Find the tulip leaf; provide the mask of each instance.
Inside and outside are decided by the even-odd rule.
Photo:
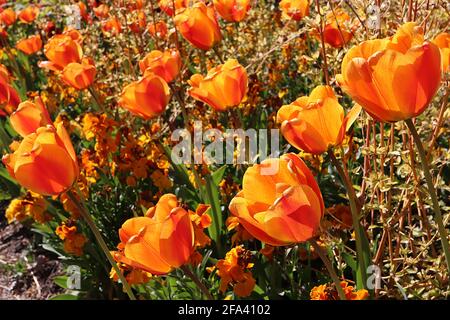
[[[212,222],[208,230],[212,239],[216,242],[219,252],[221,247],[220,241],[222,224],[223,224],[222,215],[220,204],[220,196],[219,192],[218,185],[214,183],[213,179],[211,175],[208,175],[205,177],[206,181],[206,186],[205,186],[207,198],[207,203],[211,205],[211,211],[213,216]]]
[[[212,173],[212,178],[215,185],[218,186],[220,183],[223,177],[227,167],[225,166],[227,165],[224,165]]]

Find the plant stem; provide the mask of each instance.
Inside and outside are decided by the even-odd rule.
[[[360,223],[358,207],[356,203],[356,194],[348,175],[343,169],[341,165],[335,156],[333,151],[330,149],[328,153],[332,162],[341,178],[344,184],[348,194],[349,200],[352,216],[352,221],[355,234],[356,249],[357,253],[358,267],[360,271],[362,280],[363,283],[361,287],[364,288],[366,287],[367,273],[367,268],[363,254],[363,245],[362,243],[363,231]]]
[[[439,204],[436,191],[430,171],[429,165],[427,160],[427,156],[420,138],[414,124],[410,118],[405,121],[414,139],[421,162],[422,167],[430,196],[432,201],[434,213],[434,217],[436,221],[442,245],[446,260],[448,273],[450,274],[450,252],[448,239]]]
[[[318,254],[321,259],[326,267],[336,287],[336,289],[341,300],[347,300],[344,292],[340,284],[340,280],[335,271],[331,263],[331,262],[316,241],[317,240],[311,239],[310,243]]]
[[[89,91],[91,95],[94,99],[100,110],[105,113],[106,111],[106,110],[104,106],[101,102],[99,98],[98,94],[95,88],[91,85],[88,87],[88,91]]]
[[[193,272],[185,265],[184,265],[179,268],[196,284],[196,285],[202,292],[207,298],[209,300],[214,300],[213,296],[211,294],[207,288]]]
[[[136,300],[131,288],[118,266],[111,254],[100,232],[96,226],[95,223],[90,215],[84,205],[81,205],[77,198],[73,193],[73,191],[68,191],[67,194],[73,203],[77,206],[80,211],[82,216],[92,232],[105,255],[121,281],[124,289],[131,300]]]

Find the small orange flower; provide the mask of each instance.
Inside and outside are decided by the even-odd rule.
[[[116,35],[121,33],[122,31],[122,27],[120,21],[117,17],[114,17],[109,19],[102,24],[102,30],[105,32],[109,32],[113,35]]]
[[[24,137],[36,131],[40,127],[42,127],[53,124],[47,110],[44,105],[40,97],[36,97],[34,102],[29,101],[25,101],[20,103],[16,111],[11,114],[10,119],[11,124],[15,131]]]
[[[184,38],[193,45],[198,48],[204,50],[208,50],[221,40],[221,34],[219,26],[213,6],[207,6],[202,2],[197,2],[191,7],[178,11],[174,19],[175,25]]]
[[[330,284],[320,285],[315,287],[311,289],[310,296],[311,300],[339,300],[339,297],[336,288],[334,284],[328,285]],[[363,289],[355,291],[354,286],[349,286],[347,281],[341,281],[340,284],[345,294],[347,300],[365,300],[369,295],[367,290]]]
[[[174,12],[174,5],[175,7],[175,11],[177,11],[180,9],[187,8],[189,4],[189,0],[158,0],[158,4],[161,10],[170,16],[173,16]]]
[[[109,8],[108,6],[104,4],[100,4],[98,7],[94,7],[93,10],[96,17],[101,18],[107,18],[109,15]]]
[[[232,199],[229,206],[230,212],[239,219],[239,223],[243,225],[250,234],[259,240],[273,246],[281,246],[306,241],[315,235],[319,228],[324,211],[324,206],[320,190],[311,172],[300,158],[296,155],[291,153],[276,159],[267,159],[247,169],[243,178],[243,190]]]
[[[153,36],[163,39],[167,36],[168,32],[168,28],[166,23],[164,21],[160,21],[156,23],[149,23],[147,27],[148,32]]]
[[[339,8],[327,14],[325,26],[323,31],[324,41],[333,47],[339,48],[348,43],[352,39],[353,35],[351,28],[349,25],[351,21],[350,16],[345,12]]]
[[[16,14],[14,10],[10,8],[8,8],[0,12],[0,20],[5,26],[9,26],[15,23],[16,19]]]
[[[345,133],[350,127],[360,113],[361,108],[357,104],[344,118],[344,109],[339,103],[331,87],[327,86],[318,86],[311,92],[310,96],[301,97],[291,104],[281,107],[277,114],[277,122],[281,124],[281,132],[290,144],[297,148],[313,154],[320,154],[327,151],[331,147],[340,145],[345,137]]]
[[[444,32],[438,35],[434,38],[432,42],[439,47],[441,55],[442,67],[442,69],[444,73],[449,71],[450,61],[450,33]]]
[[[206,78],[199,74],[193,75],[189,81],[188,81],[192,88],[188,90],[189,95],[195,99],[203,102],[209,105],[217,111],[224,111],[234,106],[239,105],[247,93],[248,87],[248,78],[246,70],[234,59],[230,59],[225,63],[209,70]]]
[[[174,80],[178,74],[180,70],[181,66],[181,60],[179,52],[176,50],[162,52],[158,50],[153,50],[142,59],[139,63],[140,70],[144,73],[150,72],[163,78],[166,82],[170,82]]]
[[[16,48],[21,51],[28,55],[34,54],[40,50],[41,50],[42,46],[42,41],[40,36],[39,35],[35,35],[25,39],[21,40],[16,44]]]
[[[76,89],[81,90],[85,89],[90,86],[93,82],[96,74],[96,69],[93,63],[94,62],[89,59],[84,58],[82,63],[78,63],[74,62],[68,64],[64,69],[62,73],[62,80],[67,84],[71,86]]]
[[[250,8],[250,0],[213,0],[214,7],[222,18],[227,21],[232,22],[237,22],[242,21],[245,17]]]
[[[30,5],[24,9],[19,13],[18,17],[21,22],[29,24],[33,22],[39,14],[40,11],[38,7],[33,5]]]
[[[294,20],[298,21],[309,15],[309,0],[282,0],[279,5],[280,9],[281,9],[283,14],[286,18],[290,18]]]
[[[72,35],[68,34],[62,34],[53,36],[44,47],[44,52],[49,61],[44,61],[39,64],[40,67],[46,68],[57,71],[64,69],[64,67],[70,63],[75,62],[81,62],[82,57],[83,53],[82,49],[78,41],[74,40]]]
[[[344,91],[348,94],[370,114],[376,120],[386,122],[392,122],[409,119],[417,116],[425,110],[439,88],[441,77],[441,59],[439,49],[435,44],[424,41],[423,30],[412,21],[401,26],[392,38],[379,39],[366,41],[350,49],[344,57],[342,64],[341,74],[336,76],[337,81]]]
[[[194,239],[193,227],[188,212],[179,206],[176,196],[172,194],[166,194],[161,197],[156,206],[149,209],[145,217],[138,217],[127,220],[119,231],[119,235],[124,248],[122,253],[116,253],[115,257],[118,261],[139,269],[158,275],[169,273],[173,268],[177,268],[187,263],[193,251]]]
[[[64,241],[64,249],[67,253],[72,254],[80,257],[83,253],[83,247],[87,241],[86,237],[82,234],[77,232],[77,227],[70,221],[68,222],[63,222],[62,225],[58,226],[55,232],[59,237],[60,239]]]
[[[151,73],[148,73],[141,79],[126,86],[123,90],[119,100],[119,105],[136,115],[145,119],[150,119],[155,117],[162,113],[165,109],[170,97],[170,91],[169,87],[164,79]]]
[[[3,162],[12,177],[16,179],[22,186],[36,193],[44,195],[57,195],[69,189],[76,180],[78,173],[78,166],[76,160],[76,155],[69,137],[61,122],[55,127],[50,125],[38,128],[36,131],[26,136],[20,144],[16,152],[3,156]]]

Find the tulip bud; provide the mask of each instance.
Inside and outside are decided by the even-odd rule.
[[[217,21],[214,8],[211,6],[207,6],[202,2],[197,2],[191,7],[178,11],[174,19],[175,25],[184,38],[197,48],[204,50],[210,50],[215,44],[221,40],[221,34],[218,22]]]
[[[203,102],[209,105],[217,111],[225,111],[231,107],[239,105],[247,93],[248,85],[248,79],[246,71],[235,59],[229,59],[226,63],[209,70],[206,78],[199,74],[193,75],[189,81],[188,81],[192,88],[188,90],[189,95],[195,99]]]
[[[163,78],[166,82],[170,82],[175,79],[179,72],[181,67],[181,59],[178,51],[176,50],[162,52],[158,50],[153,50],[142,59],[139,63],[139,65],[141,72],[151,72]]]
[[[378,39],[365,41],[349,50],[342,61],[341,74],[337,75],[336,79],[341,88],[359,104],[376,120],[386,122],[393,122],[412,118],[422,113],[428,105],[439,88],[441,79],[441,60],[439,48],[435,44],[424,41],[423,30],[414,23],[410,22],[403,25],[392,38]]]
[[[174,268],[178,268],[187,262],[193,251],[194,241],[194,233],[192,223],[188,212],[179,206],[175,195],[171,194],[166,194],[161,197],[155,207],[150,208],[145,217],[138,217],[127,220],[119,231],[119,235],[122,243],[124,245],[123,256],[116,255],[116,258],[121,262],[157,275],[167,274]]]
[[[13,178],[17,180],[22,186],[36,193],[44,195],[57,195],[68,190],[76,180],[78,175],[78,167],[74,150],[68,134],[64,128],[62,123],[59,123],[56,128],[50,125],[38,128],[36,131],[26,136],[20,144],[17,150],[12,154],[7,155],[3,157],[3,162]]]
[[[16,19],[16,14],[14,10],[10,8],[8,8],[0,12],[0,22],[2,22],[5,26],[9,26],[15,23]]]
[[[225,20],[231,22],[237,22],[242,21],[245,17],[247,13],[250,8],[250,0],[213,0],[214,6],[220,16]]]
[[[321,219],[324,213],[324,204],[320,190],[311,172],[300,158],[294,154],[286,154],[278,158],[266,159],[260,164],[254,165],[246,170],[243,179],[243,189],[231,201],[229,207],[230,212],[238,218],[239,222],[254,238],[273,246],[280,246],[307,241],[316,235],[319,228]],[[269,167],[278,166],[277,172],[269,176],[264,174],[263,170]]]
[[[449,71],[450,61],[450,33],[448,33],[444,32],[436,36],[432,42],[439,47],[441,56],[442,66],[442,70],[444,73]]]
[[[62,70],[67,65],[72,62],[80,62],[83,54],[82,49],[79,43],[73,39],[71,35],[65,34],[53,36],[44,47],[44,52],[49,61],[42,62],[38,65],[41,67],[47,68],[55,70]]]
[[[309,15],[309,0],[282,0],[279,5],[279,6],[282,11],[284,17],[292,19],[298,21]]]
[[[350,16],[342,10],[337,9],[327,14],[325,26],[323,32],[324,42],[330,45],[335,48],[339,48],[346,44],[352,39],[353,35],[351,28],[349,25],[350,21]]]
[[[21,40],[16,44],[16,48],[21,51],[28,55],[34,54],[40,50],[41,50],[42,46],[42,41],[39,35],[35,35],[30,37],[26,39]]]
[[[353,108],[345,118],[344,115],[344,109],[339,103],[331,87],[327,86],[317,86],[311,93],[310,97],[301,97],[291,104],[281,107],[277,114],[277,122],[281,124],[281,130],[283,135],[290,144],[297,148],[313,154],[320,154],[327,151],[332,146],[340,145],[345,137],[345,133],[355,120],[359,114],[361,109],[358,105]]]
[[[96,74],[96,69],[92,62],[87,59],[83,59],[82,63],[78,63],[74,62],[67,65],[64,69],[62,73],[62,80],[67,84],[71,86],[76,89],[81,90],[85,89],[90,86],[93,82]]]
[[[19,13],[18,17],[21,22],[29,24],[33,22],[39,14],[40,11],[38,7],[36,6],[30,5],[24,9]]]
[[[148,73],[141,79],[128,85],[123,89],[119,101],[119,105],[134,114],[145,119],[150,119],[155,117],[164,112],[166,106],[169,101],[170,95],[170,91],[169,87],[164,79],[152,73]]]

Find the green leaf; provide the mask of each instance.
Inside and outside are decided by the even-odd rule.
[[[61,294],[54,296],[49,299],[50,300],[77,300],[81,299],[77,296],[69,294]]]

